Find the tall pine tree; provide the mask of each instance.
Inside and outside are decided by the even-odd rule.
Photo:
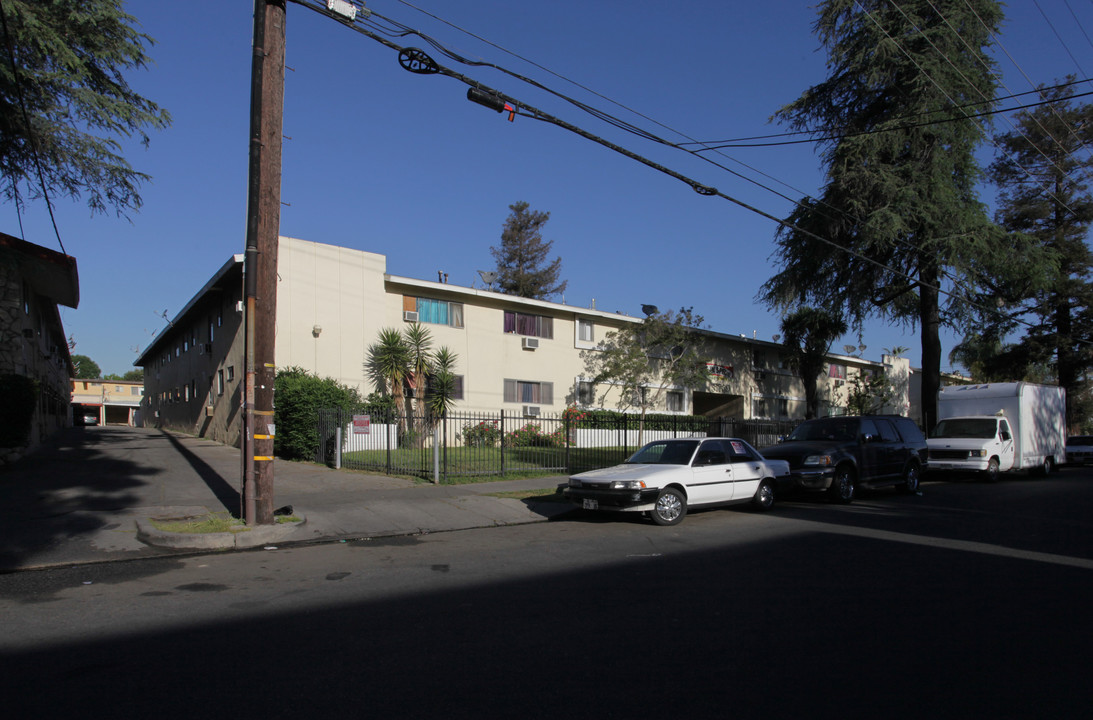
[[[1089,414],[1089,404],[1084,392],[1084,378],[1093,361],[1093,318],[1089,314],[1093,304],[1093,257],[1087,242],[1093,219],[1093,197],[1088,189],[1093,163],[1087,149],[1093,140],[1093,105],[1072,103],[1073,76],[1064,83],[1040,91],[1045,104],[1017,114],[1015,129],[995,138],[1002,153],[989,169],[992,180],[999,186],[997,221],[1012,233],[1026,235],[1049,254],[1054,262],[1044,284],[1018,286],[1030,291],[1008,308],[1010,315],[1031,319],[1033,324],[1016,347],[1031,363],[1053,363],[1058,384],[1067,391],[1068,426],[1077,429]]]
[[[766,283],[759,297],[780,310],[811,304],[845,317],[858,330],[867,318],[877,317],[917,327],[921,335],[923,424],[930,429],[936,421],[936,395],[940,385],[941,325],[955,324],[968,305],[940,292],[964,281],[971,267],[990,263],[997,234],[974,190],[981,174],[973,152],[985,134],[984,120],[970,118],[962,106],[993,101],[996,85],[986,50],[1003,16],[998,2],[990,0],[824,0],[814,27],[828,54],[829,77],[777,112],[777,119],[817,136],[827,175],[819,198],[802,199],[778,234],[775,255],[782,269]]]
[[[560,257],[546,264],[553,242],[542,239],[542,227],[549,219],[549,213],[531,210],[527,202],[519,201],[509,206],[511,213],[504,223],[500,247],[490,247],[497,264],[497,279],[501,292],[526,298],[545,299],[564,292],[568,281],[559,281],[561,266]]]

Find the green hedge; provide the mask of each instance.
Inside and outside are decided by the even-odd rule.
[[[319,442],[318,417],[320,408],[353,408],[361,403],[358,389],[341,384],[330,378],[320,378],[299,367],[289,367],[278,372],[275,379],[275,455],[285,459],[296,460],[313,458]]]
[[[635,430],[639,428],[641,421],[641,416],[637,413],[624,413],[612,410],[585,410],[580,412],[584,417],[574,423],[574,427],[585,428],[617,427]],[[645,430],[674,430],[699,432],[706,431],[710,423],[710,418],[703,416],[688,416],[650,413],[645,416]]]

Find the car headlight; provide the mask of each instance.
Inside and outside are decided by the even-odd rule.
[[[570,478],[568,483],[569,487],[574,488],[579,488],[583,486],[581,480],[574,478]]]
[[[984,449],[977,449],[970,452],[970,457],[985,457],[988,452]]]
[[[832,457],[829,455],[811,455],[805,457],[803,464],[806,466],[828,466],[832,465]]]
[[[637,490],[646,488],[646,483],[643,481],[628,480],[630,481],[612,481],[610,488],[616,490]]]

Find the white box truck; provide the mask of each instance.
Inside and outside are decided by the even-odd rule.
[[[938,395],[938,423],[927,440],[929,451],[928,467],[931,472],[975,472],[991,482],[997,480],[1000,473],[1012,470],[1027,470],[1046,474],[1066,461],[1065,390],[1060,387],[1021,382],[942,387]]]

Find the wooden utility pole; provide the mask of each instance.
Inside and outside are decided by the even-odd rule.
[[[286,0],[255,0],[252,72],[247,232],[244,263],[245,329],[245,376],[242,445],[243,475],[243,517],[248,525],[273,523],[273,437],[274,433],[273,396],[275,371],[275,333],[281,169],[281,152],[284,80]]]

